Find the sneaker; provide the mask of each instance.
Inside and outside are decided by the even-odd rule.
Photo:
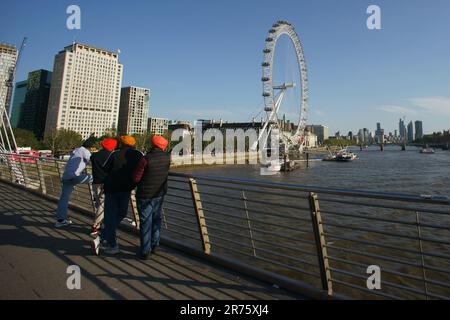
[[[93,226],[91,227],[91,231],[90,235],[95,238],[98,236],[100,229],[98,226]]]
[[[144,254],[140,252],[137,255],[138,259],[143,260],[149,260],[149,259],[151,255],[151,253]]]
[[[119,253],[120,251],[118,245],[117,245],[114,247],[112,247],[108,245],[105,249],[105,253],[111,255],[115,255]]]
[[[99,254],[101,243],[100,237],[96,237],[95,239],[91,241],[91,246],[95,255],[99,255]]]
[[[65,219],[67,220],[59,220],[55,223],[55,227],[58,228],[67,227],[65,226],[69,226],[73,223],[71,222],[73,221]]]

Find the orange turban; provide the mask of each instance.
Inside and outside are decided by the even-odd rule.
[[[168,142],[165,138],[161,136],[156,135],[152,137],[151,141],[154,147],[156,147],[164,151],[165,151],[169,143]]]
[[[127,135],[125,135],[120,137],[121,144],[124,145],[134,147],[136,145],[136,141],[134,137]]]

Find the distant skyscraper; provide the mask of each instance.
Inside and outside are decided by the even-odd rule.
[[[92,134],[98,137],[104,134],[109,129],[117,129],[119,111],[120,93],[122,78],[122,66],[119,62],[117,53],[87,45],[76,43],[66,47],[55,56],[45,133],[50,132],[55,129],[69,129],[80,133],[85,140]]]
[[[377,141],[378,142],[382,142],[384,133],[384,131],[381,127],[381,124],[378,122],[376,126],[377,128],[375,133],[375,137]]]
[[[27,86],[28,82],[26,79],[25,81],[17,82],[15,88],[14,93],[14,97],[12,106],[11,119],[10,118],[12,128],[17,128],[22,110],[23,103],[24,103],[27,91]]]
[[[414,128],[413,123],[414,122],[410,121],[407,128],[407,136],[408,142],[410,142],[414,141]]]
[[[149,106],[150,90],[145,88],[140,88],[131,86],[131,87],[122,88],[121,93],[119,117],[118,131],[122,134],[131,134],[142,133],[147,132]]]
[[[415,121],[415,138],[416,140],[424,138],[423,137],[423,126],[422,121]]]
[[[399,135],[402,140],[407,138],[407,133],[405,125],[403,120],[401,119],[399,119]]]
[[[0,115],[3,115],[3,112],[6,111],[10,114],[11,104],[10,106],[13,86],[11,77],[13,73],[16,63],[18,53],[16,47],[9,45],[0,43]]]
[[[369,130],[367,128],[363,128],[363,141],[367,143],[368,141],[369,143]]]
[[[358,139],[360,143],[364,142],[364,134],[363,129],[359,129],[358,134]]]
[[[33,132],[37,138],[42,139],[44,134],[50,90],[51,78],[52,72],[45,70],[37,70],[29,73],[26,83],[25,97],[23,97],[23,88],[17,85],[14,97],[14,104],[12,112],[12,117],[13,121],[12,126],[28,130]]]
[[[349,140],[353,140],[353,133],[354,132],[350,131],[348,133],[348,138]]]

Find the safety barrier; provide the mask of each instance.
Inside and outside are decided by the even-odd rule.
[[[178,242],[193,250],[201,251],[204,256],[220,257],[265,274],[276,275],[283,279],[290,279],[317,289],[329,296],[343,296],[362,299],[450,299],[450,198],[442,196],[398,194],[276,183],[264,181],[194,175],[172,172],[169,176],[169,190],[164,203],[162,230],[163,237]],[[60,181],[65,163],[55,159],[24,156],[14,158],[7,154],[0,154],[0,179],[19,184],[43,194],[58,197],[61,190]],[[71,203],[92,212],[93,201],[91,188],[87,185],[80,185],[75,187]],[[139,226],[133,198],[128,223]],[[13,161],[20,170],[20,174],[10,165]]]

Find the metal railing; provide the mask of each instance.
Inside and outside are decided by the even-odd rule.
[[[266,272],[297,281],[318,289],[330,296],[341,295],[352,298],[365,299],[450,299],[450,198],[443,196],[433,196],[385,193],[268,182],[264,181],[194,175],[171,172],[169,176],[169,191],[165,198],[163,214],[163,237],[181,242],[193,250],[202,251],[205,256],[224,257]],[[66,162],[52,159],[23,156],[19,159],[3,154],[0,158],[0,179],[15,183],[20,183],[43,194],[58,198],[61,188],[59,182]],[[75,187],[71,203],[91,211],[93,207],[91,190],[86,184]],[[381,269],[380,288],[369,289],[376,274],[368,273],[368,268],[375,265]],[[22,182],[11,167],[11,161],[15,161],[21,172]],[[136,218],[135,206],[130,206],[129,222]]]

